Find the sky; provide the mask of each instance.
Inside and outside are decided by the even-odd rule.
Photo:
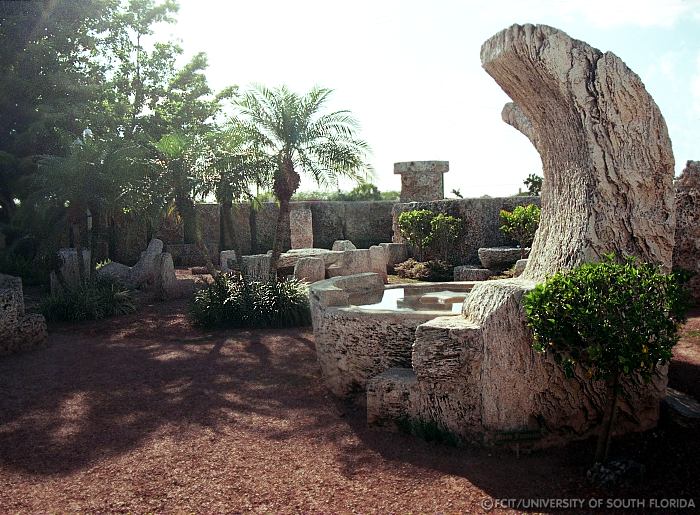
[[[209,58],[208,80],[216,91],[234,83],[243,88],[257,82],[271,87],[284,84],[301,94],[316,85],[333,89],[329,109],[349,109],[361,124],[361,135],[372,147],[373,182],[382,190],[400,190],[400,177],[393,174],[393,162],[442,159],[450,162],[450,171],[444,175],[446,197],[455,188],[465,197],[506,196],[517,193],[528,173],[541,173],[540,156],[524,136],[500,120],[501,108],[510,99],[481,67],[479,55],[482,42],[513,23],[540,23],[550,25],[603,51],[612,51],[639,75],[666,119],[675,154],[677,175],[688,159],[700,160],[700,0],[494,0],[486,1],[430,0],[354,0],[349,2],[304,0],[181,0],[177,24],[159,29],[158,37],[178,37],[187,57],[204,50]],[[310,177],[302,177],[301,190],[317,189]]]

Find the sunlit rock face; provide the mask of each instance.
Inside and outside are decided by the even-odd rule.
[[[602,52],[551,27],[542,25],[515,25],[491,37],[482,45],[481,58],[484,68],[514,101],[504,108],[502,118],[528,137],[540,154],[543,166],[542,219],[523,278],[539,280],[558,270],[596,259],[607,252],[623,252],[670,269],[675,227],[673,183],[674,159],[666,125],[658,107],[639,78],[621,59],[611,52]]]
[[[688,161],[685,168],[676,183],[676,213],[677,222],[673,262],[674,268],[680,268],[696,273],[690,279],[689,287],[695,302],[700,304],[700,161]]]
[[[541,223],[521,278],[477,283],[465,300],[461,317],[440,317],[420,325],[415,331],[411,368],[394,368],[370,379],[367,385],[368,421],[385,427],[388,420],[406,418],[437,423],[440,427],[473,442],[494,443],[509,435],[536,434],[539,446],[587,436],[598,429],[606,397],[604,383],[592,383],[580,369],[568,380],[550,357],[535,354],[522,306],[523,296],[547,276],[613,252],[634,256],[670,271],[674,244],[675,208],[673,185],[673,155],[663,116],[637,76],[614,53],[604,53],[551,27],[539,25],[515,25],[486,40],[481,51],[482,66],[514,101],[503,109],[502,118],[526,135],[541,155],[544,173]],[[616,432],[646,429],[655,426],[667,378],[665,367],[649,385],[635,380],[627,381],[616,425]]]

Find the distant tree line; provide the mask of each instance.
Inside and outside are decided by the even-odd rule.
[[[274,274],[285,233],[289,231],[289,203],[299,186],[302,172],[323,188],[336,187],[341,176],[357,181],[361,190],[349,192],[350,196],[381,194],[368,181],[373,172],[365,160],[370,148],[358,135],[358,124],[349,111],[328,111],[329,89],[315,88],[302,96],[283,87],[254,86],[242,92],[235,84],[213,92],[206,78],[207,54],[198,53],[182,66],[177,65],[184,51],[175,41],[159,41],[153,36],[156,23],[174,24],[179,5],[173,0],[49,0],[0,3],[0,60],[5,68],[0,76],[0,210],[0,227],[8,245],[0,262],[5,269],[16,255],[31,259],[53,254],[62,240],[79,249],[104,244],[109,258],[114,254],[116,221],[125,215],[146,224],[149,238],[167,212],[183,220],[185,242],[198,244],[204,254],[195,202],[214,197],[221,204],[222,246],[232,248],[237,236],[231,213],[233,202],[250,202],[255,206],[257,193],[271,192],[280,205],[271,270]]]

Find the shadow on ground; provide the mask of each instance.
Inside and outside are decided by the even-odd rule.
[[[183,316],[183,302],[147,306],[141,313],[107,321],[52,328],[50,348],[0,360],[0,467],[5,473],[35,476],[62,476],[113,460],[166,433],[175,439],[206,430],[237,445],[241,438],[262,439],[300,456],[318,451],[317,446],[329,447],[341,475],[349,480],[371,481],[378,470],[392,475],[399,482],[423,471],[431,481],[444,480],[445,474],[464,478],[494,498],[515,498],[611,495],[593,490],[584,481],[594,443],[582,442],[570,446],[516,457],[512,451],[449,447],[433,444],[405,435],[372,431],[365,425],[364,410],[332,399],[322,384],[315,358],[311,329],[262,331],[204,331],[191,328]],[[695,432],[663,424],[658,430],[616,441],[614,453],[646,463],[648,472],[644,483],[617,491],[615,495],[683,497],[700,490],[700,455]],[[698,363],[684,363],[684,378],[700,378]]]

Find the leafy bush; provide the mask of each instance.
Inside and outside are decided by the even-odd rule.
[[[672,348],[678,340],[678,329],[684,320],[688,305],[688,295],[677,274],[663,275],[655,266],[648,264],[637,264],[631,257],[617,263],[613,256],[607,256],[601,263],[585,264],[575,269],[555,274],[544,283],[537,286],[524,298],[525,312],[534,337],[533,350],[542,353],[551,353],[567,375],[571,376],[578,365],[594,380],[606,380],[609,392],[608,407],[595,461],[606,461],[610,430],[616,407],[621,376],[637,374],[648,381],[659,365],[668,362],[672,355]]]
[[[210,285],[196,293],[190,309],[190,314],[194,324],[204,327],[283,327],[310,325],[310,314],[307,284],[293,279],[289,280],[264,282],[249,281],[235,274],[219,274]]]
[[[294,201],[307,201],[311,200],[328,201],[365,201],[398,200],[400,197],[400,192],[396,191],[381,192],[376,185],[369,182],[363,182],[348,192],[338,190],[334,192],[324,191],[296,192],[291,199]],[[264,200],[275,200],[273,196]]]
[[[429,245],[432,240],[432,230],[431,223],[435,215],[431,210],[412,210],[403,212],[399,216],[398,221],[398,225],[402,235],[410,245],[416,248],[419,260],[423,260],[423,253],[425,248]]]
[[[49,278],[50,266],[49,259],[37,256],[33,259],[8,251],[0,253],[0,273],[21,277],[25,286],[31,285],[48,284]]]
[[[531,246],[540,221],[540,208],[534,204],[530,204],[525,206],[518,206],[511,212],[504,210],[500,210],[500,216],[503,223],[500,229],[505,235],[517,241],[521,249],[521,257],[526,258],[525,249]]]
[[[439,260],[451,263],[457,262],[459,255],[459,243],[463,238],[464,225],[461,219],[448,215],[442,214],[438,214],[430,221],[431,229],[431,233],[429,247],[431,254]]]
[[[462,240],[464,225],[461,219],[448,215],[435,213],[429,210],[414,210],[401,213],[398,219],[398,225],[402,235],[410,245],[416,249],[417,258],[421,261],[427,257],[433,258],[442,261],[454,262],[459,254],[457,246]]]
[[[106,279],[100,278],[65,291],[45,297],[40,303],[40,312],[50,321],[72,321],[97,320],[112,316],[131,313],[135,311],[136,307],[129,291],[117,283]]]
[[[527,186],[528,190],[528,194],[536,196],[540,195],[542,187],[543,182],[543,178],[536,174],[532,173],[522,182]]]
[[[399,277],[427,281],[451,281],[453,278],[453,267],[448,263],[438,260],[432,260],[424,262],[419,262],[412,258],[394,266],[396,273]]]

